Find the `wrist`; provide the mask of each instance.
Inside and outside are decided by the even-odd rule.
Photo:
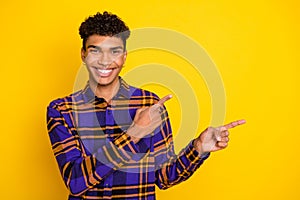
[[[135,136],[130,136],[132,141],[134,142],[134,144],[138,143],[140,139],[141,138],[133,137]]]
[[[201,141],[197,138],[195,140],[194,138],[193,145],[197,152],[201,155],[204,153],[202,149],[202,145]]]
[[[135,145],[139,140],[140,140],[140,138],[135,136],[134,137],[134,133],[133,135],[130,128],[125,132],[130,136],[131,141],[133,141]]]

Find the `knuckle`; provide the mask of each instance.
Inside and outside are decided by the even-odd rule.
[[[209,131],[215,131],[215,128],[210,126],[206,129]]]
[[[219,142],[218,145],[219,146],[224,148],[228,146],[228,143],[226,142]]]
[[[226,143],[225,141],[223,144],[223,147],[227,147],[228,145],[227,141]]]
[[[139,114],[142,110],[142,108],[140,108],[136,110],[136,114]]]

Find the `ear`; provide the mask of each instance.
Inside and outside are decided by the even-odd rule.
[[[85,56],[86,52],[82,47],[81,49],[81,58],[83,62],[85,62],[86,54]]]

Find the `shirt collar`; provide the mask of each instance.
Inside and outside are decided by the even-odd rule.
[[[114,100],[119,99],[129,99],[130,97],[130,86],[120,77],[119,76],[119,81],[120,85],[119,89],[117,93],[113,98]],[[98,98],[94,93],[90,87],[89,82],[88,82],[85,87],[82,91],[83,99],[86,103],[93,101]]]

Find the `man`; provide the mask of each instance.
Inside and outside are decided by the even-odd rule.
[[[85,88],[69,96],[55,100],[48,105],[47,118],[49,135],[57,162],[64,181],[70,192],[69,200],[84,199],[155,199],[155,184],[161,189],[166,189],[189,178],[208,156],[211,152],[223,149],[228,145],[228,129],[246,122],[241,120],[216,128],[209,128],[202,132],[197,138],[193,140],[177,155],[175,155],[171,127],[167,112],[163,103],[172,97],[169,95],[160,99],[152,92],[129,86],[119,75],[127,56],[126,41],[130,34],[129,29],[121,19],[112,13],[104,12],[103,14],[99,13],[85,20],[81,25],[79,31],[83,41],[81,55],[89,73],[89,80]]]

